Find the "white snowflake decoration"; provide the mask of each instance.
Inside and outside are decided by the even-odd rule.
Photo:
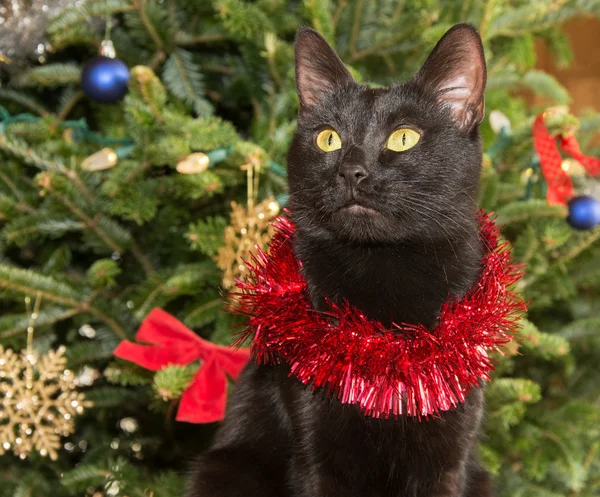
[[[77,383],[74,374],[66,368],[65,346],[44,355],[28,354],[23,350],[20,355],[9,349],[5,350],[0,346],[0,456],[10,449],[23,460],[34,451],[55,461],[58,457],[57,450],[61,447],[60,438],[71,434],[75,431],[74,418],[83,413],[86,407],[90,407],[92,403],[85,400],[84,394],[76,391]]]

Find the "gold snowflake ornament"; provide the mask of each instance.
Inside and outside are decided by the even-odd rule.
[[[74,373],[66,368],[65,346],[41,356],[23,350],[20,355],[9,349],[5,350],[0,345],[0,455],[12,449],[13,453],[23,460],[34,451],[53,460],[58,458],[57,450],[61,447],[60,438],[71,434],[75,431],[74,418],[83,413],[85,408],[91,407],[92,403],[85,400],[84,394],[76,391],[77,383]]]
[[[216,259],[218,267],[224,271],[222,283],[225,288],[230,289],[235,285],[235,278],[244,275],[246,268],[245,262],[249,262],[252,254],[256,254],[256,247],[259,246],[264,248],[272,236],[273,229],[271,223],[274,217],[278,214],[280,207],[273,198],[268,198],[256,205],[251,204],[245,207],[235,202],[231,202],[231,224],[226,228],[224,238],[224,246],[219,249]]]

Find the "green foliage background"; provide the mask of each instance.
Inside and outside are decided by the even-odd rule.
[[[299,24],[316,27],[334,46],[359,80],[384,85],[407,78],[417,69],[440,36],[457,21],[471,22],[481,30],[488,63],[487,110],[502,110],[512,122],[512,134],[499,138],[485,121],[481,128],[485,144],[481,206],[496,211],[517,257],[528,269],[519,289],[532,304],[521,334],[520,351],[503,359],[487,392],[488,414],[480,454],[495,476],[499,495],[515,497],[594,496],[600,492],[600,374],[600,229],[576,233],[566,225],[564,208],[548,206],[531,140],[532,117],[549,105],[567,105],[571,97],[556,80],[535,68],[535,40],[544,39],[560,66],[567,66],[573,57],[560,23],[579,15],[600,15],[600,1],[463,0],[459,1],[345,0],[211,0],[109,0],[83,2],[58,14],[46,27],[54,52],[46,64],[27,68],[0,86],[0,310],[0,345],[23,348],[28,316],[24,313],[23,297],[41,292],[44,300],[36,331],[36,347],[43,352],[62,343],[68,346],[69,366],[79,375],[85,366],[98,372],[99,378],[84,391],[95,404],[79,421],[77,433],[68,439],[57,463],[34,454],[23,462],[10,454],[0,456],[0,496],[76,496],[96,494],[155,497],[181,495],[189,459],[207,444],[215,428],[173,422],[177,399],[197,366],[169,368],[156,375],[112,358],[112,351],[122,338],[132,337],[145,315],[155,306],[167,309],[202,336],[222,344],[230,341],[231,318],[221,312],[220,273],[211,257],[219,247],[231,200],[245,201],[245,174],[239,170],[249,153],[257,153],[264,165],[259,196],[276,195],[285,202],[285,179],[279,171],[295,126],[296,100],[293,70],[293,37]],[[108,11],[113,23],[112,37],[120,57],[133,69],[128,96],[118,105],[102,105],[89,101],[77,86],[82,66],[96,52],[103,35],[89,26],[89,18],[103,18]],[[578,117],[567,113],[552,115],[547,122],[554,133],[576,125],[584,152],[599,155],[597,136],[600,114],[592,110]],[[231,154],[201,175],[182,175],[175,172],[177,162],[189,153],[223,148]],[[80,169],[83,158],[109,145],[121,156],[117,166],[99,173]],[[521,97],[523,89],[542,97],[539,107],[529,108]],[[133,434],[121,429],[123,418],[134,418],[139,426]]]

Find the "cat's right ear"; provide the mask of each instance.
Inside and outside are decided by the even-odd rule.
[[[339,57],[322,36],[316,31],[310,28],[303,27],[298,30],[295,43],[295,59],[296,83],[301,109],[307,109],[317,104],[323,94],[330,92],[336,89],[355,84],[354,79]]]

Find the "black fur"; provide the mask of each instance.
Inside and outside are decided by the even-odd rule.
[[[291,213],[297,228],[294,249],[302,262],[314,306],[323,310],[325,297],[338,301],[345,298],[373,318],[386,323],[419,322],[432,326],[446,298],[463,294],[478,278],[480,255],[475,198],[478,190],[481,150],[477,127],[482,117],[485,65],[479,36],[471,26],[459,25],[445,35],[414,79],[386,90],[357,85],[325,41],[313,30],[301,29],[296,42],[296,67],[300,106],[298,129],[289,152],[288,167]],[[475,446],[484,405],[481,389],[474,389],[465,403],[453,410],[423,421],[408,417],[382,421],[365,417],[356,406],[342,405],[321,391],[312,392],[287,374],[287,366],[269,367],[250,365],[240,379],[212,448],[197,461],[187,496],[193,497],[490,497],[488,476],[475,461]],[[421,133],[419,144],[404,152],[393,152],[384,147],[388,136],[399,127],[409,127]],[[315,135],[324,128],[334,128],[342,138],[342,149],[326,153],[315,146]]]

